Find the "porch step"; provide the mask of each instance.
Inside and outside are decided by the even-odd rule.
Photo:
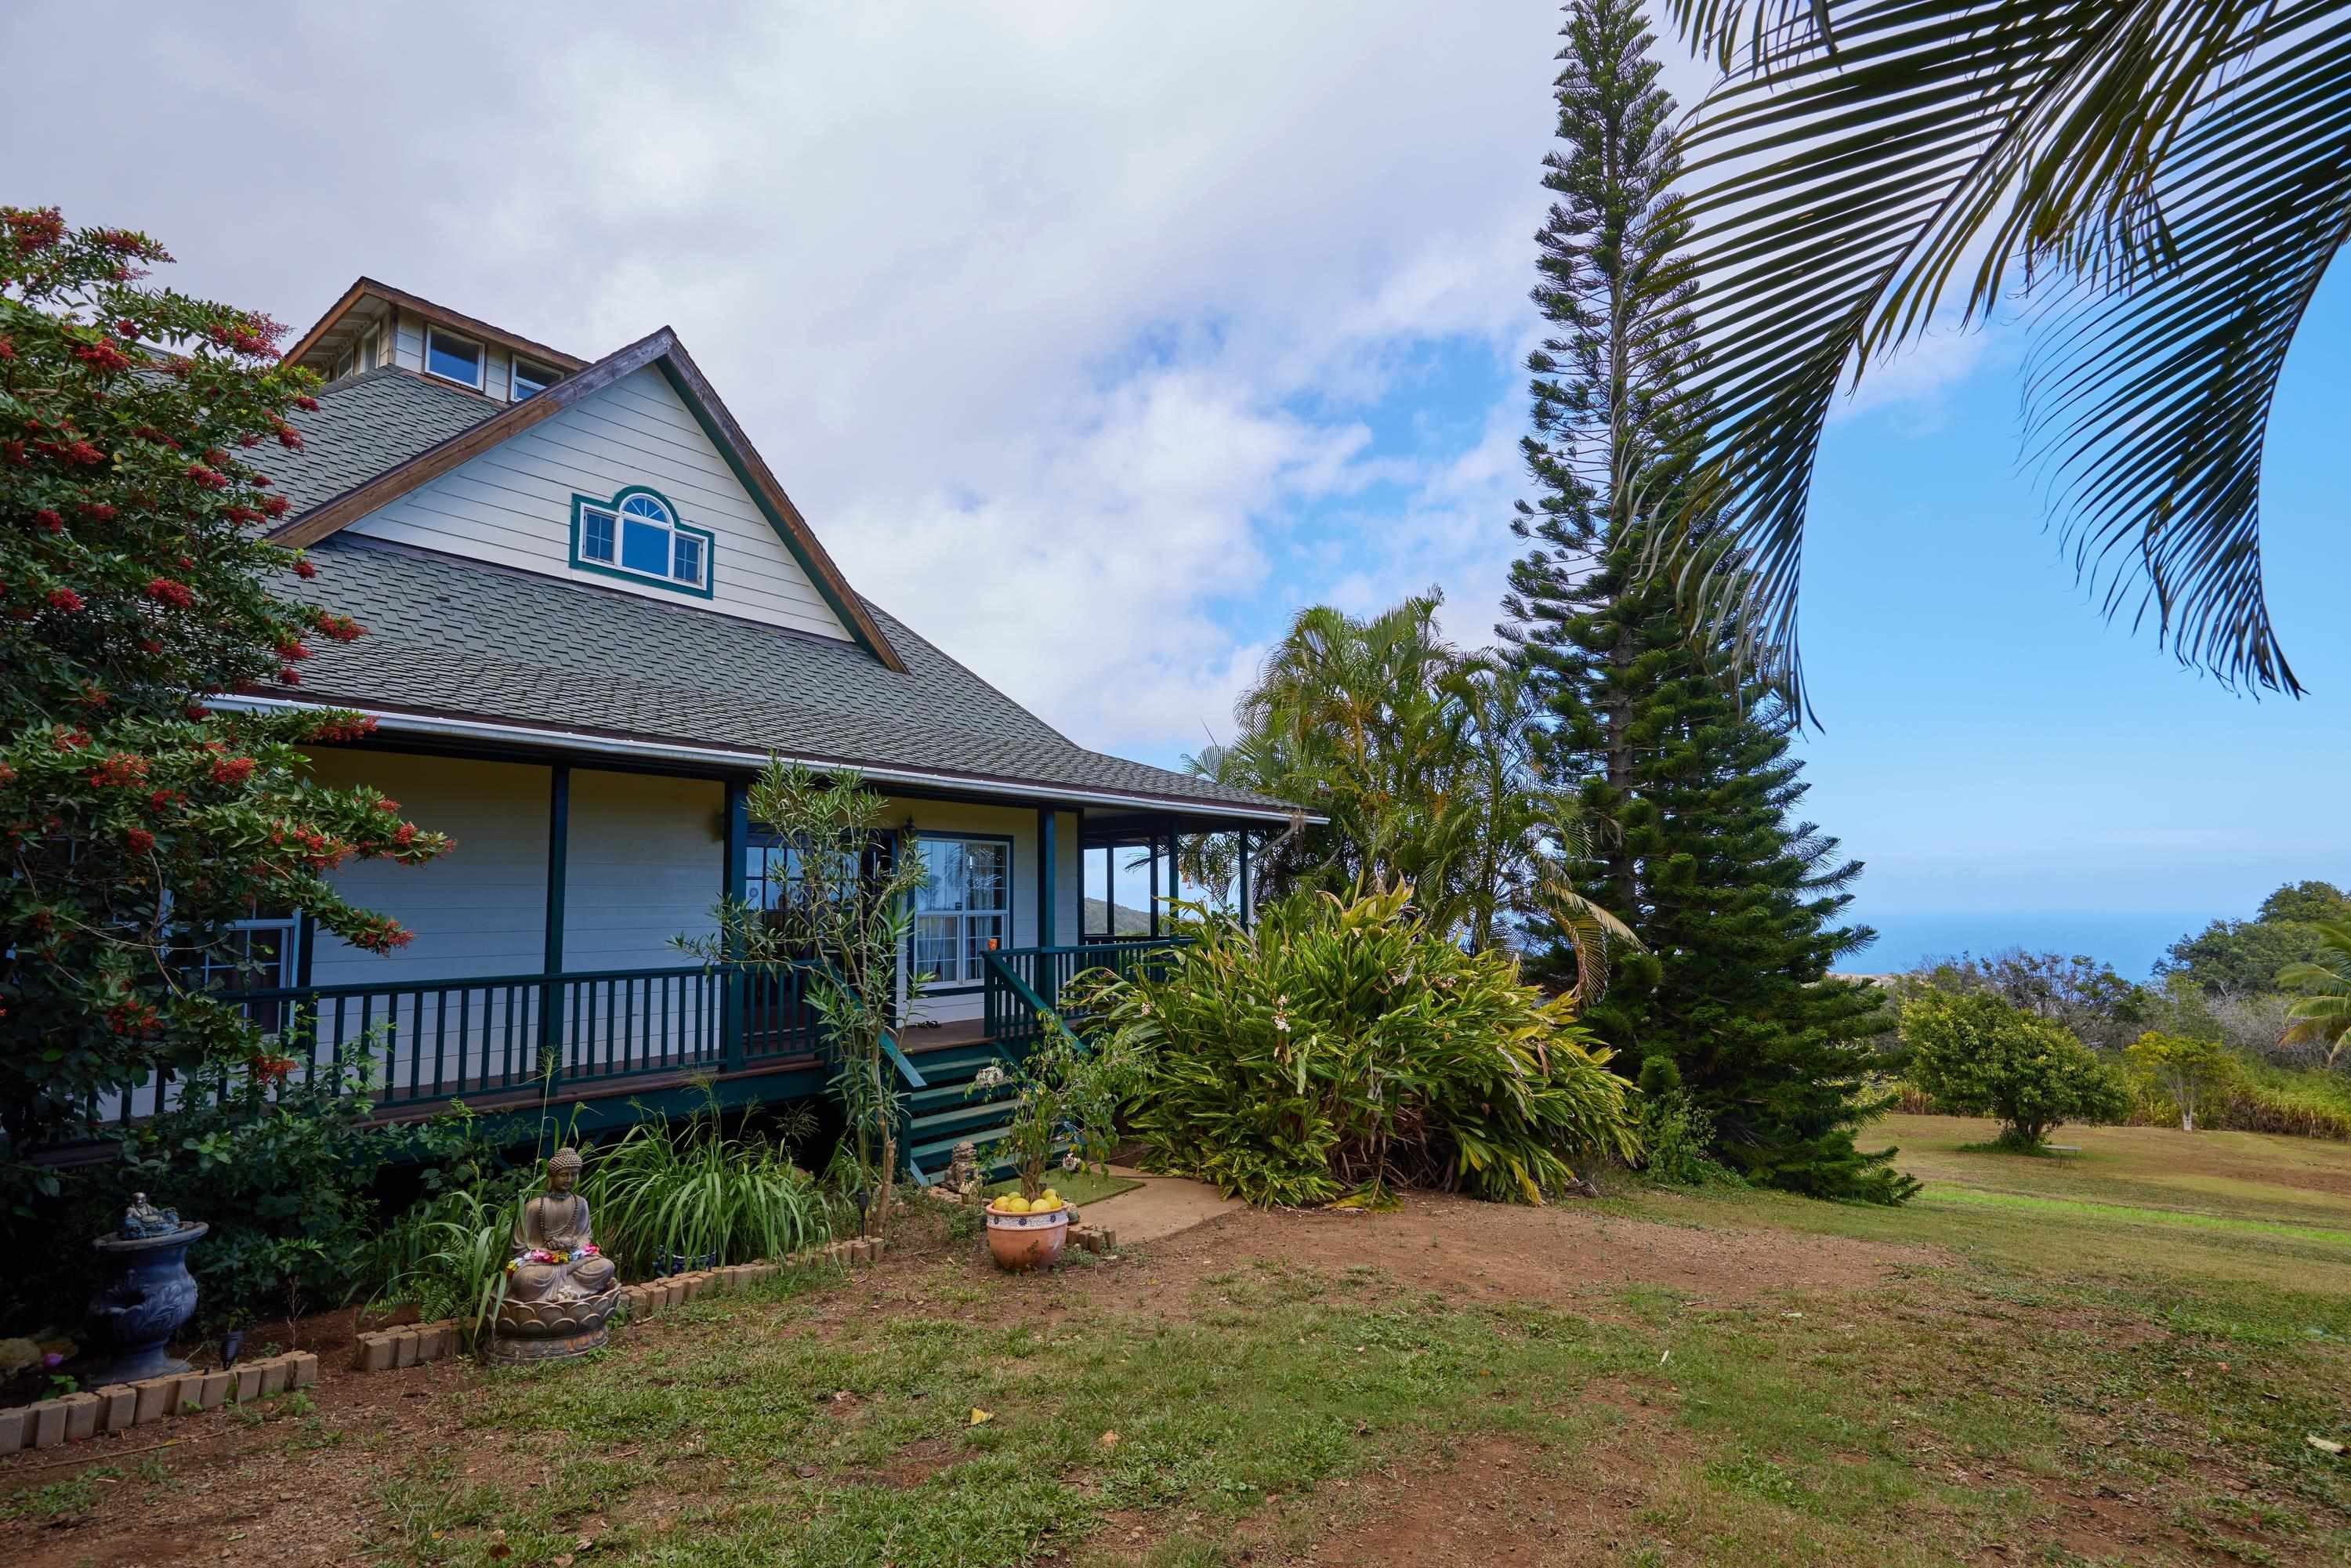
[[[991,1124],[1000,1128],[1005,1113],[1005,1103],[998,1101],[975,1101],[967,1105],[959,1105],[911,1118],[907,1124],[910,1137],[920,1138],[928,1135],[944,1136],[950,1128]],[[958,1134],[954,1142],[969,1134]]]
[[[910,1045],[902,1037],[899,1047],[927,1081],[934,1082],[968,1081],[982,1067],[992,1063],[1001,1065],[1004,1058],[986,1043],[947,1047],[927,1051]]]

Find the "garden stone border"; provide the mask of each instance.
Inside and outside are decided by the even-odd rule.
[[[879,1262],[886,1247],[881,1239],[855,1239],[788,1256],[782,1262],[763,1261],[672,1275],[620,1289],[621,1302],[629,1322],[641,1322],[709,1292],[730,1290],[772,1277],[787,1268],[830,1262],[854,1269]],[[427,1364],[456,1354],[461,1343],[456,1320],[441,1320],[360,1333],[355,1343],[353,1366],[360,1372],[373,1373]]]
[[[0,1411],[0,1456],[32,1448],[46,1448],[152,1423],[193,1408],[200,1412],[312,1386],[318,1382],[318,1358],[314,1353],[297,1352],[239,1363],[228,1369],[194,1370],[76,1393]]]

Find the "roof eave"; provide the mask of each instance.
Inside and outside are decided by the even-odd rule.
[[[246,694],[208,698],[214,707],[266,712],[332,710],[357,713],[373,721],[378,732],[483,745],[500,745],[568,755],[594,755],[736,770],[755,770],[775,757],[819,769],[852,770],[875,782],[923,789],[956,789],[1031,803],[1111,806],[1171,810],[1273,824],[1327,824],[1328,817],[1273,804],[1257,805],[1144,791],[1090,789],[1040,780],[869,763],[841,757],[798,756],[753,748],[653,739],[591,730],[531,725],[377,706]]]

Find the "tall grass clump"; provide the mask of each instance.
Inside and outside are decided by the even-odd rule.
[[[1465,1189],[1488,1197],[1539,1202],[1575,1182],[1578,1165],[1601,1158],[1633,1159],[1638,1147],[1626,1085],[1573,1017],[1573,1004],[1521,983],[1515,957],[1499,950],[1468,954],[1419,916],[1408,886],[1343,898],[1323,893],[1301,894],[1265,907],[1253,930],[1212,915],[1162,972],[1097,984],[1089,1032],[1134,1050],[1149,1073],[1129,1123],[1158,1168],[1195,1176],[1256,1204],[1311,1205],[1405,1185]]]
[[[721,1264],[778,1259],[828,1239],[853,1217],[791,1160],[788,1145],[767,1137],[726,1135],[714,1108],[696,1113],[680,1128],[663,1116],[638,1123],[616,1144],[590,1155],[580,1183],[600,1247],[626,1277],[645,1278],[684,1259],[690,1268],[707,1257]]]

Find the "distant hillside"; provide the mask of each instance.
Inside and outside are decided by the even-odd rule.
[[[1114,908],[1116,925],[1106,928],[1118,936],[1149,936],[1151,927],[1149,912],[1119,905]],[[1104,920],[1105,901],[1090,897],[1085,899],[1082,929],[1088,933],[1100,933],[1105,930]]]

